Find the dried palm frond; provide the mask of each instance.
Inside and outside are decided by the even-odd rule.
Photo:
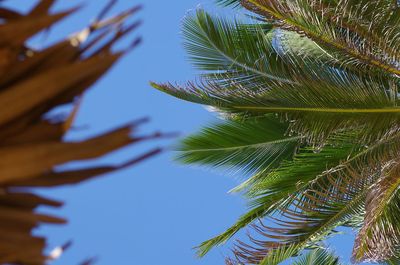
[[[75,12],[76,8],[52,14],[48,11],[56,1],[50,0],[42,0],[29,12],[25,14],[6,8],[0,8],[0,153],[1,157],[0,168],[0,264],[45,264],[47,260],[54,258],[57,253],[51,255],[44,253],[47,239],[32,235],[32,230],[43,224],[49,223],[62,224],[66,222],[64,219],[37,213],[35,209],[41,206],[60,207],[62,203],[33,194],[29,187],[51,187],[76,183],[132,165],[160,152],[159,148],[119,165],[87,168],[78,170],[66,171],[54,170],[55,166],[71,161],[95,158],[140,141],[162,137],[160,133],[143,137],[135,136],[135,130],[145,119],[133,123],[89,139],[78,142],[67,142],[62,139],[71,127],[77,111],[77,99],[101,77],[127,52],[137,45],[141,39],[134,39],[131,46],[122,51],[115,52],[112,48],[119,39],[133,31],[140,24],[136,21],[128,23],[126,19],[138,11],[140,7],[135,7],[109,19],[103,19],[110,6],[89,26],[78,33],[40,50],[34,50],[29,47],[28,40],[42,31],[54,26],[57,22]],[[67,104],[76,104],[68,118],[60,120],[49,119],[47,114],[55,108]]]

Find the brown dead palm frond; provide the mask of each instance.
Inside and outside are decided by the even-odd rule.
[[[76,11],[76,8],[53,14],[48,11],[56,1],[52,0],[42,0],[27,14],[5,8],[0,8],[0,154],[0,264],[34,264],[40,265],[55,257],[44,253],[47,239],[32,235],[32,230],[45,223],[63,224],[67,221],[61,218],[36,213],[35,209],[41,206],[59,207],[63,203],[35,195],[29,188],[34,187],[51,187],[76,183],[135,164],[162,151],[156,149],[119,165],[88,168],[78,170],[64,171],[54,170],[55,166],[71,161],[96,158],[126,146],[145,140],[164,137],[159,133],[143,137],[135,136],[135,130],[145,119],[133,123],[100,135],[78,142],[67,142],[62,139],[72,125],[77,109],[77,104],[67,119],[50,120],[46,118],[49,111],[61,105],[74,104],[83,93],[102,76],[127,52],[137,45],[141,39],[134,39],[131,45],[124,50],[115,53],[112,49],[119,39],[136,29],[139,24],[137,21],[128,23],[126,19],[138,11],[140,7],[135,7],[109,19],[104,18],[111,5],[107,6],[96,21],[80,32],[59,42],[40,50],[31,49],[27,43],[30,38],[43,31],[52,27],[59,21]]]

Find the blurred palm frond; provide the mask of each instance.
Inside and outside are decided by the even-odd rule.
[[[28,14],[7,8],[0,7],[0,104],[1,108],[0,117],[0,197],[0,264],[20,264],[41,265],[58,256],[69,244],[52,253],[45,253],[46,238],[33,235],[33,230],[44,224],[64,224],[66,219],[38,213],[35,209],[42,206],[60,207],[63,203],[35,195],[31,188],[36,187],[51,187],[78,183],[135,164],[160,152],[159,148],[153,150],[118,165],[108,165],[67,171],[54,169],[57,166],[69,162],[96,158],[126,146],[147,140],[163,137],[161,133],[145,136],[136,136],[137,127],[147,119],[142,119],[94,137],[78,142],[66,142],[63,137],[71,128],[79,106],[79,98],[117,62],[121,57],[139,44],[140,38],[134,39],[129,46],[120,51],[115,51],[114,46],[123,37],[135,30],[140,25],[138,21],[129,22],[129,18],[139,10],[139,5],[108,19],[104,18],[115,0],[110,3],[93,23],[81,31],[42,49],[34,49],[29,46],[29,39],[52,27],[63,19],[76,12],[79,8],[73,8],[66,11],[53,13],[49,11],[56,1],[50,0],[41,0]],[[68,105],[75,107],[66,118],[49,117],[49,112],[58,107]],[[90,260],[83,264],[91,264]]]

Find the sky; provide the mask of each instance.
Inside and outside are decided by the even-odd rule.
[[[216,249],[202,259],[196,258],[193,247],[228,228],[246,210],[244,200],[236,195],[227,194],[229,190],[237,185],[241,179],[237,177],[227,176],[201,168],[183,166],[173,162],[173,152],[168,151],[133,168],[126,169],[80,185],[49,190],[39,190],[41,194],[57,198],[66,202],[62,210],[41,209],[45,212],[55,213],[69,218],[69,224],[65,226],[47,226],[36,232],[49,236],[49,249],[73,239],[73,246],[53,265],[76,264],[87,258],[98,257],[97,265],[208,265],[223,264],[224,256],[230,253],[227,248]],[[150,88],[149,81],[185,81],[193,79],[197,73],[188,62],[181,44],[180,27],[181,19],[200,6],[213,13],[225,13],[217,8],[212,0],[141,0],[144,8],[136,17],[144,22],[134,36],[142,36],[143,44],[124,58],[101,80],[85,96],[73,130],[68,136],[68,140],[79,140],[142,117],[148,117],[152,120],[141,128],[140,134],[158,131],[167,132],[178,132],[184,136],[215,120],[214,116],[201,106],[181,101]],[[107,0],[86,0],[82,10],[50,31],[49,41],[76,32],[93,19]],[[92,163],[117,163],[157,146],[171,147],[176,140],[163,140],[126,148]],[[348,262],[353,240],[353,235],[343,235],[329,242],[340,256]],[[138,1],[121,0],[114,11],[122,10],[139,3]],[[83,0],[60,1],[56,9],[74,6]],[[37,39],[33,45],[43,45],[43,39]],[[130,43],[128,38],[122,45]],[[20,5],[21,10],[29,7]],[[71,164],[64,167],[72,167],[77,165]]]

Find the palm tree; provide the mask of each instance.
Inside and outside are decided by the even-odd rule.
[[[39,33],[52,27],[59,21],[76,11],[76,8],[54,14],[49,12],[55,1],[51,0],[41,0],[27,15],[8,8],[0,7],[0,158],[0,264],[38,265],[45,264],[56,257],[71,244],[66,244],[51,253],[45,253],[46,239],[33,234],[33,230],[45,223],[64,224],[66,220],[56,217],[39,213],[34,210],[41,206],[59,207],[63,203],[34,194],[31,188],[40,187],[52,187],[78,183],[132,165],[160,152],[158,148],[138,157],[134,157],[119,165],[108,165],[68,171],[55,170],[56,166],[71,161],[92,159],[143,140],[162,137],[159,133],[147,136],[136,136],[135,129],[147,119],[142,119],[98,136],[79,142],[68,142],[62,139],[71,126],[78,109],[80,96],[113,66],[118,60],[139,43],[139,39],[133,40],[132,45],[121,51],[114,52],[114,44],[131,32],[139,25],[137,21],[128,23],[126,19],[138,11],[138,6],[108,19],[103,18],[115,0],[111,2],[91,25],[76,34],[40,50],[29,47],[29,39]],[[73,109],[68,117],[64,118],[49,116],[49,112],[57,106],[74,105]],[[91,264],[91,259],[81,264]]]
[[[193,64],[203,72],[197,81],[182,85],[151,83],[155,88],[179,98],[212,107],[223,118],[221,122],[206,127],[199,132],[183,140],[178,149],[178,158],[182,163],[204,165],[244,175],[247,179],[231,191],[243,194],[249,203],[249,211],[223,233],[201,244],[197,253],[202,256],[215,246],[224,244],[240,230],[250,226],[253,232],[248,242],[236,241],[230,264],[275,264],[306,249],[321,246],[326,238],[337,233],[337,226],[353,227],[358,232],[353,251],[354,262],[394,262],[400,253],[400,111],[399,102],[400,50],[400,8],[397,0],[220,0],[220,4],[233,6],[254,19],[241,21],[214,17],[201,10],[183,20],[184,43]]]

